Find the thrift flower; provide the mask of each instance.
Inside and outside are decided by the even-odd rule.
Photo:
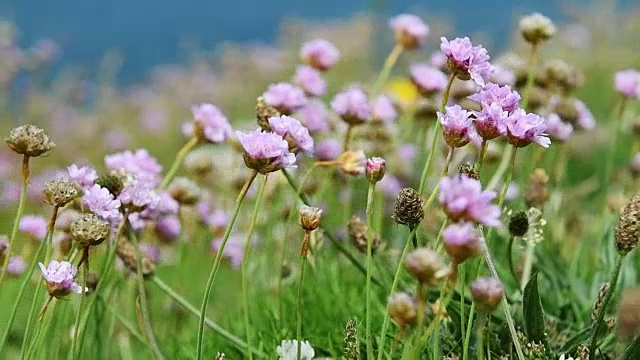
[[[62,298],[72,292],[78,293],[82,293],[82,286],[75,282],[75,278],[77,270],[73,265],[66,261],[60,262],[52,260],[46,269],[42,263],[38,263],[46,283],[47,283],[48,294],[57,298]]]
[[[520,31],[524,39],[531,44],[537,44],[543,41],[545,41],[553,37],[557,30],[551,19],[539,13],[534,13],[520,19],[519,25]]]
[[[450,73],[455,74],[460,80],[467,80],[471,79],[479,85],[483,87],[493,72],[493,67],[489,62],[490,57],[486,49],[481,46],[473,46],[468,37],[454,39],[450,41],[443,37],[441,39],[441,49],[448,59],[448,69]]]
[[[481,112],[474,112],[475,116],[474,122],[477,133],[485,140],[491,140],[507,134],[507,129],[506,122],[508,118],[508,112],[503,110],[503,109],[498,103],[493,103],[483,107]]]
[[[614,78],[614,86],[615,90],[624,96],[630,98],[640,98],[640,71],[633,69],[627,69],[615,73]]]
[[[533,113],[527,113],[522,109],[518,109],[512,113],[507,120],[507,139],[509,143],[516,147],[523,147],[535,142],[544,148],[548,148],[551,142],[550,140],[544,132],[547,128],[545,119]]]
[[[322,161],[326,161],[333,160],[339,157],[342,153],[342,144],[338,140],[334,139],[327,139],[316,143],[314,153],[317,159]]]
[[[97,215],[104,220],[113,224],[119,221],[121,217],[120,208],[121,204],[120,200],[114,199],[113,195],[105,188],[101,187],[98,185],[93,185],[85,191],[81,201],[83,206],[93,213]]]
[[[396,42],[408,50],[413,50],[421,47],[429,33],[429,27],[417,16],[410,14],[401,14],[390,19],[389,24],[395,35]]]
[[[495,104],[499,105],[503,111],[511,112],[514,111],[518,108],[518,104],[521,99],[520,95],[517,91],[513,91],[509,85],[501,86],[493,83],[489,83],[479,92],[468,97],[470,99],[478,103],[483,107]]]
[[[57,145],[51,141],[47,133],[42,129],[36,126],[29,124],[14,128],[10,131],[9,136],[4,139],[10,149],[19,154],[31,157],[37,157],[45,154]]]
[[[415,297],[407,293],[401,292],[392,294],[388,299],[388,305],[387,310],[391,318],[395,322],[402,328],[415,324],[417,320],[418,311]]]
[[[462,220],[475,222],[489,227],[498,226],[501,224],[499,219],[501,211],[499,207],[490,202],[496,197],[495,191],[482,191],[482,186],[480,182],[463,175],[452,178],[444,177],[440,182],[440,189],[439,200],[443,207],[446,214],[454,223]]]
[[[317,39],[304,43],[300,51],[300,57],[304,62],[321,71],[325,71],[334,66],[336,62],[340,59],[340,52],[333,44],[326,40],[322,39]]]
[[[331,108],[336,113],[346,122],[351,125],[355,125],[363,123],[367,121],[371,118],[372,109],[369,103],[367,95],[360,89],[356,88],[352,88],[341,92],[336,95],[331,102]]]
[[[160,176],[162,171],[162,167],[154,157],[152,157],[146,149],[140,149],[133,152],[128,150],[123,152],[105,156],[105,165],[109,170],[118,171],[124,171],[129,174],[134,176],[137,180],[147,182],[153,185],[156,185],[160,183]]]
[[[477,305],[479,310],[490,312],[494,311],[500,303],[504,294],[504,289],[502,284],[499,279],[488,277],[483,278],[479,278],[472,282],[470,286],[472,296]]]
[[[471,112],[464,110],[458,104],[450,107],[446,107],[445,114],[437,112],[438,120],[442,124],[444,138],[448,145],[452,147],[462,147],[469,143],[471,139],[470,135],[475,131],[472,124],[472,119],[470,118]]]
[[[365,174],[367,179],[372,183],[376,183],[380,181],[384,177],[386,169],[386,163],[384,159],[380,157],[373,157],[368,159],[367,158],[366,170]]]
[[[136,180],[135,179],[132,183],[125,187],[118,196],[119,202],[124,206],[136,211],[138,211],[146,207],[154,207],[159,203],[160,199],[152,186],[148,183]]]
[[[22,232],[27,234],[36,240],[40,241],[44,241],[47,231],[48,223],[46,219],[42,216],[30,215],[24,215],[20,220],[18,228]]]
[[[574,103],[577,110],[578,114],[576,122],[576,125],[582,129],[589,130],[594,128],[596,124],[595,118],[592,113],[587,107],[585,103],[575,98]]]
[[[390,99],[387,96],[381,95],[375,98],[375,100],[372,106],[372,120],[376,120],[385,123],[393,123],[397,117],[398,113]]]
[[[277,346],[276,351],[279,357],[279,360],[298,360],[298,340],[283,340],[279,346]],[[316,355],[314,350],[308,341],[302,341],[301,345],[300,356],[300,360],[311,360]]]
[[[546,117],[547,121],[547,132],[552,139],[563,142],[568,140],[571,136],[573,132],[573,126],[568,123],[564,123],[556,113],[551,113]]]
[[[449,225],[443,232],[443,244],[445,249],[455,263],[460,264],[469,258],[477,255],[481,253],[482,249],[480,234],[479,234],[475,225],[467,222],[467,223]]]
[[[301,151],[308,153],[312,153],[314,144],[307,128],[302,125],[298,120],[288,116],[284,115],[279,117],[273,117],[269,119],[269,124],[273,132],[274,133],[279,135],[286,140],[289,146],[289,150],[294,153]]]
[[[263,174],[276,171],[285,168],[295,167],[296,158],[294,153],[289,152],[289,144],[279,134],[262,132],[259,128],[249,133],[237,132],[238,138],[244,150],[244,159],[246,166]]]
[[[67,169],[68,175],[76,184],[80,189],[85,189],[92,186],[98,177],[95,169],[88,167],[79,167],[75,164],[71,164]]]
[[[331,130],[328,118],[328,110],[324,103],[318,100],[310,101],[298,111],[297,116],[302,123],[308,130],[312,134],[329,132]]]
[[[176,216],[167,216],[155,222],[154,227],[155,233],[162,242],[170,243],[178,239],[181,233],[182,229],[180,219]]]
[[[229,260],[233,269],[238,269],[242,263],[244,252],[245,245],[247,247],[246,240],[246,234],[239,234],[231,234],[223,251],[223,256]],[[222,243],[222,238],[216,238],[212,240],[211,249],[215,252],[219,251]]]
[[[231,135],[232,129],[226,117],[219,108],[214,105],[205,103],[193,106],[191,110],[193,115],[194,121],[183,124],[183,133],[187,136],[195,136],[200,140],[215,143],[220,143],[226,141]]]
[[[264,92],[262,96],[266,102],[268,104],[272,106],[284,115],[289,115],[298,110],[305,105],[307,100],[302,90],[294,85],[287,83],[277,83],[269,85],[269,86],[266,92]]]
[[[410,68],[410,72],[411,80],[415,85],[423,96],[428,97],[436,93],[442,92],[445,88],[447,84],[447,76],[442,71],[437,68],[432,67],[426,64],[413,64]]]
[[[27,268],[27,263],[23,260],[21,256],[15,255],[16,256],[11,256],[7,265],[7,274],[13,277],[18,277],[24,273]]]
[[[304,65],[299,65],[296,69],[293,82],[298,86],[303,89],[306,95],[312,97],[318,97],[326,95],[327,85],[324,79],[319,71],[314,68],[310,66]]]

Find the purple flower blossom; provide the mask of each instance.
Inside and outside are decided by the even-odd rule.
[[[192,107],[192,112],[194,120],[193,122],[188,122],[183,125],[183,133],[187,136],[196,136],[200,139],[206,140],[213,143],[220,143],[226,141],[231,135],[232,129],[226,117],[219,108],[211,104],[200,104]]]
[[[448,59],[446,55],[439,51],[435,51],[437,52],[433,52],[430,58],[430,65],[438,69],[443,70],[445,69],[448,61]]]
[[[340,59],[340,52],[333,44],[326,40],[322,39],[316,39],[303,44],[299,54],[302,61],[321,71],[325,71],[334,66],[336,62]]]
[[[516,80],[515,72],[501,65],[494,65],[494,73],[490,80],[493,83],[500,85],[506,85],[513,86]]]
[[[470,134],[475,131],[472,124],[472,120],[470,117],[471,113],[463,109],[458,105],[453,105],[455,106],[446,107],[446,111],[444,114],[439,112],[437,113],[438,119],[442,126],[443,130],[443,135],[445,140],[449,146],[456,147],[462,147],[469,143],[471,139]]]
[[[376,96],[376,98],[372,106],[372,119],[386,123],[393,123],[397,117],[398,113],[395,107],[392,102],[388,97],[383,95]]]
[[[596,124],[595,118],[592,113],[587,107],[585,103],[580,100],[576,99],[573,101],[578,112],[578,116],[576,122],[577,125],[582,129],[589,130],[594,128]]]
[[[267,103],[277,109],[282,115],[289,115],[296,111],[306,104],[307,100],[302,89],[288,83],[277,83],[269,85],[268,89],[262,95],[266,102]]]
[[[298,86],[303,89],[306,95],[312,97],[318,97],[326,95],[327,86],[326,82],[319,71],[312,67],[307,65],[299,65],[296,69],[293,82]]]
[[[274,133],[262,132],[259,128],[249,133],[237,132],[238,139],[243,147],[245,164],[250,168],[264,174],[286,168],[295,167],[296,160],[295,155],[289,151],[289,144],[279,135]]]
[[[223,210],[217,209],[212,212],[206,215],[203,220],[206,225],[215,230],[222,230],[228,225],[230,218]]]
[[[180,220],[177,216],[173,215],[174,216],[166,216],[155,222],[154,226],[155,232],[162,241],[167,242],[172,242],[176,240],[181,235],[182,228]]]
[[[97,178],[98,177],[95,169],[88,167],[79,167],[75,164],[71,164],[67,169],[69,177],[74,181],[79,188],[84,189],[92,186]]]
[[[429,33],[429,27],[417,16],[410,14],[402,14],[389,19],[389,25],[395,34],[396,41],[405,48],[411,50],[421,47]]]
[[[527,113],[522,109],[518,109],[512,113],[507,120],[507,131],[508,129],[507,139],[509,143],[516,147],[524,147],[534,142],[545,148],[548,148],[551,142],[544,132],[547,128],[544,118],[532,113]]]
[[[19,277],[27,268],[27,263],[23,260],[21,256],[15,255],[16,256],[12,256],[9,260],[9,262],[7,265],[7,272],[10,276],[15,277]]]
[[[351,125],[361,124],[367,121],[371,118],[372,110],[367,96],[360,88],[351,88],[337,94],[331,102],[331,108],[336,113],[346,122]]]
[[[314,134],[317,133],[325,133],[330,131],[330,126],[328,118],[328,109],[321,101],[313,100],[308,102],[305,106],[298,111],[297,115],[302,123],[306,126],[310,133]]]
[[[446,75],[440,70],[426,64],[419,63],[410,65],[410,73],[411,79],[422,95],[428,97],[436,93],[442,92],[447,85],[448,80]]]
[[[113,195],[107,189],[95,184],[89,188],[86,189],[81,201],[84,207],[104,220],[116,225],[120,220],[122,215],[119,210],[121,205],[120,200],[114,199]]]
[[[269,124],[273,132],[281,136],[286,140],[289,145],[290,152],[296,153],[301,150],[306,153],[311,154],[313,153],[314,142],[309,133],[308,129],[301,124],[298,120],[288,116],[284,115],[278,117],[271,117],[269,120]]]
[[[480,235],[475,225],[471,223],[466,222],[459,224],[451,224],[443,231],[443,244],[445,249],[455,263],[460,264],[470,257],[478,255],[481,251],[481,242]]]
[[[490,202],[496,197],[496,193],[492,191],[482,191],[482,185],[478,180],[472,179],[464,175],[460,175],[453,178],[443,177],[440,182],[440,188],[439,201],[443,206],[445,212],[453,222],[463,221],[471,221],[488,226],[499,226],[501,223],[499,219],[501,211],[497,205],[494,205]]]
[[[140,244],[140,251],[149,258],[149,260],[155,264],[159,263],[161,259],[161,253],[160,248],[156,245],[155,244],[143,243],[144,244]]]
[[[338,140],[334,139],[327,139],[316,143],[314,153],[317,159],[323,161],[334,160],[340,156],[342,152],[342,144]]]
[[[546,131],[552,139],[559,141],[564,141],[568,140],[571,136],[573,132],[573,126],[568,123],[564,123],[559,116],[555,113],[551,113],[546,117],[547,121],[546,123],[547,127]]]
[[[383,158],[379,157],[373,157],[366,160],[366,167],[365,174],[367,179],[372,183],[376,183],[380,181],[384,177],[386,170],[386,162]]]
[[[41,262],[39,265],[44,278],[47,283],[48,290],[50,295],[59,298],[63,297],[72,292],[79,293],[83,291],[82,286],[75,282],[75,278],[77,270],[73,265],[66,261],[60,262],[52,259],[47,268]]]
[[[146,219],[157,219],[166,216],[177,214],[179,210],[179,203],[166,191],[157,194],[159,200],[151,204],[144,209],[141,214]]]
[[[477,93],[470,96],[468,98],[478,103],[483,107],[489,106],[493,104],[499,105],[503,111],[511,112],[516,110],[521,97],[519,93],[512,90],[509,85],[502,86],[495,84],[489,83]]]
[[[500,303],[504,294],[504,288],[500,280],[492,277],[485,277],[481,278],[478,278],[471,283],[470,287],[472,296],[475,303],[477,303],[479,310],[484,311],[492,311],[496,309]]]
[[[123,205],[132,207],[138,210],[147,207],[155,208],[160,200],[160,199],[152,186],[145,182],[135,180],[123,188],[117,199]]]
[[[474,47],[468,37],[454,39],[450,41],[443,37],[441,39],[441,49],[448,59],[448,65],[449,71],[456,74],[456,76],[462,80],[467,80],[471,79],[479,85],[484,86],[493,73],[493,67],[489,62],[490,57],[486,49],[479,45]]]
[[[627,69],[615,73],[614,78],[614,84],[615,90],[621,94],[626,97],[633,98],[640,98],[640,71],[633,69]]]
[[[45,218],[41,216],[31,215],[25,215],[20,219],[19,226],[20,231],[27,234],[37,241],[44,241],[47,231],[48,222]]]
[[[477,133],[485,140],[491,140],[499,136],[503,136],[507,134],[506,120],[508,119],[508,112],[503,110],[503,109],[498,103],[493,103],[483,107],[481,112],[474,112],[475,116],[475,120],[474,120]]]
[[[154,186],[160,183],[160,175],[162,171],[162,167],[154,157],[152,157],[146,149],[140,149],[133,152],[128,150],[123,152],[105,156],[105,165],[109,170],[120,171],[124,171],[134,176],[137,180],[147,182]]]

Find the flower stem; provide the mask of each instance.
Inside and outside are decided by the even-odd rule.
[[[448,153],[443,171],[442,176],[446,177],[448,174],[449,168],[452,161],[455,149],[454,147],[450,147]]]
[[[498,205],[501,210],[505,200],[506,194],[511,184],[513,176],[515,165],[515,160],[518,148],[513,147],[510,157],[509,168],[507,178],[503,186],[503,188],[499,198]]]
[[[479,154],[477,161],[477,170],[479,174],[482,168],[483,163],[485,155],[488,145],[488,141],[484,139],[483,138]]]
[[[8,248],[5,256],[5,260],[0,273],[0,287],[2,286],[4,278],[6,274],[9,261],[13,249],[14,241],[17,236],[18,231],[21,218],[24,211],[24,207],[26,196],[27,188],[29,180],[29,162],[30,156],[23,156],[22,169],[22,182],[20,195],[17,209],[13,224],[11,235],[9,242],[9,248]]]
[[[200,317],[198,327],[196,355],[196,360],[201,360],[203,355],[203,340],[204,326],[208,302],[215,278],[221,263],[223,252],[239,213],[240,208],[247,193],[253,181],[257,177],[258,172],[254,170],[250,176],[246,181],[237,198],[233,215],[225,231],[220,247],[217,252],[214,262],[207,281],[200,311]]]
[[[535,71],[536,71],[536,64],[539,47],[539,44],[532,44],[531,51],[529,60],[527,78],[524,90],[522,96],[522,108],[527,110],[529,103],[530,95],[532,87],[533,87]]]
[[[476,324],[476,360],[482,360],[485,358],[484,353],[484,328],[487,318],[487,314],[480,312]]]
[[[349,150],[349,146],[351,139],[353,131],[353,125],[349,124],[347,129],[345,133],[345,136],[343,146],[343,151],[347,151]]]
[[[434,124],[433,132],[431,140],[431,144],[429,154],[423,170],[419,186],[418,194],[422,195],[426,181],[427,176],[431,166],[436,148],[437,141],[441,125],[437,119]],[[455,78],[455,74],[452,73],[449,77],[447,84],[444,91],[441,105],[440,112],[444,112],[447,103],[448,103],[451,87]]]
[[[302,331],[302,290],[303,286],[304,274],[306,262],[306,256],[301,256],[301,266],[299,279],[297,291],[296,310],[297,316],[297,327],[296,331],[297,347],[297,360],[301,360]]]
[[[88,259],[84,259],[84,254],[83,256],[84,262],[82,291],[80,303],[76,316],[74,326],[73,337],[71,347],[71,351],[69,355],[70,358],[82,358],[80,353],[76,354],[76,350],[78,346],[78,335],[80,331],[80,324],[81,316],[86,297],[87,281],[89,269],[89,264]],[[86,255],[88,252],[88,250],[84,250]]]
[[[518,278],[515,267],[513,256],[513,246],[515,242],[515,238],[514,236],[510,236],[510,237],[507,249],[508,260],[510,272],[515,282],[517,283],[519,279]]]
[[[381,71],[375,81],[371,89],[370,96],[373,99],[378,93],[381,89],[382,85],[386,82],[389,76],[392,69],[396,63],[403,51],[403,46],[399,44],[396,44],[386,59],[383,67]]]
[[[389,292],[390,297],[395,291],[399,281],[400,275],[401,270],[404,263],[404,259],[412,243],[411,239],[415,234],[417,230],[416,226],[411,232],[407,238],[397,266],[391,288]],[[389,313],[385,312],[382,328],[380,335],[380,342],[377,359],[381,360],[383,356],[386,338],[386,334],[390,320]]]
[[[175,176],[183,161],[186,156],[199,142],[198,137],[194,136],[182,147],[176,155],[176,157],[170,169],[166,174],[161,183],[160,189],[166,189]]]
[[[589,348],[590,354],[596,354],[596,348],[597,344],[598,334],[604,323],[604,316],[609,303],[611,300],[615,291],[620,275],[621,270],[625,256],[623,255],[618,255],[612,274],[610,282],[610,286],[608,291],[602,303],[601,309],[598,314],[597,318],[593,324],[593,329]]]
[[[268,177],[267,175],[264,175],[263,181],[260,186],[253,212],[244,249],[243,257],[241,267],[242,298],[243,303],[245,332],[246,340],[250,348],[251,346],[251,330],[249,316],[249,306],[247,274],[247,268],[249,255],[251,247],[251,242],[253,233],[263,197]],[[246,355],[249,359],[253,359],[253,352],[249,351]]]
[[[365,333],[367,353],[367,358],[372,359],[374,358],[371,331],[371,287],[372,265],[372,243],[374,236],[374,232],[372,228],[373,222],[374,198],[376,182],[369,182],[366,210],[367,225],[368,231],[367,242],[366,265],[366,280],[365,295],[366,301],[365,306]]]

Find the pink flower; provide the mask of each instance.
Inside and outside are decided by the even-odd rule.
[[[89,188],[86,189],[81,201],[84,207],[104,220],[116,225],[120,220],[122,216],[119,210],[121,205],[120,200],[116,200],[111,193],[107,189],[95,184]]]
[[[502,300],[504,293],[504,288],[500,280],[490,277],[485,277],[483,278],[479,278],[472,282],[470,286],[472,296],[475,302],[478,306],[479,310],[489,312],[495,310]]]
[[[516,110],[521,97],[518,92],[512,91],[509,85],[501,86],[493,83],[489,83],[477,93],[470,96],[468,98],[478,103],[483,107],[489,106],[493,104],[499,105],[503,111],[511,112]]]
[[[313,151],[314,143],[307,128],[302,125],[298,120],[288,116],[284,115],[278,117],[271,117],[269,120],[269,124],[273,132],[281,136],[288,142],[290,151],[296,153],[301,150],[306,153],[311,154]]]
[[[303,108],[298,111],[297,115],[302,123],[306,126],[309,132],[313,134],[318,133],[325,133],[330,131],[330,126],[328,118],[328,110],[324,104],[318,100],[311,100]]]
[[[316,39],[303,44],[299,54],[302,61],[321,71],[325,71],[334,66],[336,62],[340,59],[340,52],[333,44],[323,39]]]
[[[507,85],[514,86],[516,79],[515,73],[511,70],[501,65],[494,65],[494,73],[490,80],[493,83],[500,85]]]
[[[594,128],[596,124],[595,118],[592,113],[587,107],[585,103],[580,100],[576,99],[573,101],[578,112],[578,116],[576,122],[577,125],[582,129],[589,130]]]
[[[318,97],[326,95],[327,86],[325,81],[320,72],[314,68],[310,66],[304,65],[299,65],[296,69],[296,71],[293,82],[298,86],[302,88],[307,95],[313,97]]]
[[[430,62],[431,66],[442,70],[446,68],[447,63],[448,59],[446,55],[439,51],[438,51],[431,53]]]
[[[468,37],[454,39],[450,41],[443,37],[441,39],[441,49],[448,59],[448,65],[449,71],[456,74],[456,76],[462,80],[467,80],[471,79],[479,85],[484,86],[486,81],[490,78],[493,73],[493,67],[489,62],[490,57],[486,49],[481,46],[473,46]]]
[[[568,123],[564,123],[559,116],[555,113],[551,113],[546,117],[547,121],[546,123],[547,127],[546,131],[552,139],[562,142],[568,140],[571,136],[573,132],[573,126]]]
[[[469,178],[464,175],[460,175],[453,178],[443,177],[440,182],[440,189],[439,200],[443,207],[445,212],[453,222],[464,221],[470,221],[482,224],[488,226],[499,226],[501,223],[499,219],[502,210],[496,205],[494,205],[490,202],[496,197],[496,193],[492,191],[482,191],[481,183],[477,180]]]
[[[267,103],[277,109],[282,115],[289,115],[296,111],[306,104],[307,99],[306,98],[303,91],[299,88],[289,83],[277,83],[269,85],[267,91],[263,93],[263,97]]]
[[[98,177],[95,169],[88,167],[79,167],[75,164],[71,164],[67,169],[68,174],[70,178],[74,181],[79,188],[85,189],[93,185],[95,181]]]
[[[346,122],[351,125],[361,124],[369,120],[371,117],[372,110],[367,96],[360,88],[352,88],[341,92],[336,95],[331,102],[331,108],[336,113]]]
[[[386,170],[386,162],[383,158],[379,157],[374,157],[367,159],[365,174],[367,179],[372,183],[376,183],[380,181],[384,177]]]
[[[615,73],[614,78],[614,84],[615,90],[621,94],[626,97],[633,98],[640,98],[640,71],[633,69],[627,69]]]
[[[75,278],[77,270],[73,265],[65,261],[59,262],[53,259],[49,264],[47,268],[41,262],[39,265],[44,278],[47,283],[47,287],[50,295],[59,298],[63,297],[72,292],[79,293],[83,291],[82,286],[75,282]]]
[[[218,209],[209,214],[203,219],[206,225],[215,230],[223,230],[228,224],[230,220],[229,216],[222,210]]]
[[[522,109],[518,109],[512,113],[507,120],[507,139],[509,143],[516,147],[523,147],[535,142],[544,148],[548,148],[551,142],[550,140],[544,132],[547,128],[544,118],[532,113],[527,113]]]
[[[411,50],[421,47],[429,33],[429,27],[417,16],[410,14],[402,14],[389,19],[389,25],[395,34],[396,42],[400,44],[406,49]]]
[[[105,165],[109,170],[120,171],[124,171],[135,177],[140,181],[143,181],[155,185],[159,184],[160,180],[160,175],[162,171],[162,167],[154,157],[152,157],[146,149],[140,149],[133,152],[128,150],[123,152],[105,156]]]
[[[506,121],[508,117],[508,112],[503,110],[503,109],[497,102],[483,107],[481,112],[474,112],[475,116],[475,125],[477,133],[485,140],[491,140],[497,137],[507,135],[507,130]]]
[[[391,101],[388,97],[383,95],[379,95],[375,100],[373,104],[372,111],[372,119],[380,121],[386,123],[393,123],[397,117],[398,113],[396,109]]]
[[[226,117],[219,108],[211,104],[200,104],[192,107],[192,112],[194,121],[183,124],[183,133],[187,136],[198,136],[198,138],[214,143],[220,143],[226,141],[231,135],[232,129]]]
[[[459,224],[451,224],[443,231],[443,244],[445,249],[455,263],[460,264],[470,257],[478,255],[482,249],[481,238],[475,225],[471,223],[466,222]]]
[[[462,147],[469,143],[471,139],[470,135],[475,131],[472,124],[472,120],[470,117],[471,113],[463,109],[458,105],[453,105],[455,106],[446,107],[446,111],[444,114],[439,112],[437,113],[438,119],[442,126],[443,130],[443,135],[445,140],[449,146],[456,147]]]
[[[125,186],[118,196],[118,199],[122,205],[133,207],[133,209],[139,210],[148,207],[154,208],[159,203],[160,199],[154,188],[147,183],[142,181],[134,180],[131,184]]]
[[[30,215],[24,215],[20,220],[18,229],[22,232],[27,234],[33,238],[38,241],[44,241],[47,231],[48,223],[46,219],[42,216]]]
[[[16,256],[11,256],[7,265],[7,272],[10,276],[15,277],[19,277],[26,270],[28,265],[27,264],[23,259],[21,256],[15,255]]]
[[[245,164],[250,168],[264,174],[286,168],[295,167],[296,160],[295,155],[289,151],[289,144],[280,135],[273,133],[262,132],[259,128],[249,133],[237,132],[238,139],[243,147]]]
[[[338,140],[334,139],[328,139],[321,141],[316,144],[314,153],[317,159],[323,161],[334,160],[340,156],[342,152],[342,144]]]
[[[428,97],[436,93],[442,92],[446,87],[448,80],[446,75],[442,71],[437,68],[432,67],[426,64],[411,64],[410,71],[411,79],[422,95]]]

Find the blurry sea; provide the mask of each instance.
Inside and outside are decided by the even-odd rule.
[[[50,37],[61,44],[63,53],[57,64],[74,65],[95,69],[107,51],[116,50],[125,58],[117,81],[127,84],[141,79],[152,66],[184,61],[185,53],[180,44],[195,44],[198,48],[207,49],[225,41],[245,43],[268,43],[274,40],[283,21],[291,17],[315,20],[342,18],[373,10],[383,19],[398,13],[417,11],[424,14],[435,13],[451,20],[457,35],[473,34],[482,31],[493,37],[496,47],[507,41],[517,15],[538,11],[557,19],[562,18],[566,4],[580,4],[588,1],[529,0],[525,1],[495,0],[436,0],[428,1],[406,0],[231,0],[58,0],[5,0],[0,6],[0,17],[17,23],[20,33],[20,44],[27,46],[39,38]]]

